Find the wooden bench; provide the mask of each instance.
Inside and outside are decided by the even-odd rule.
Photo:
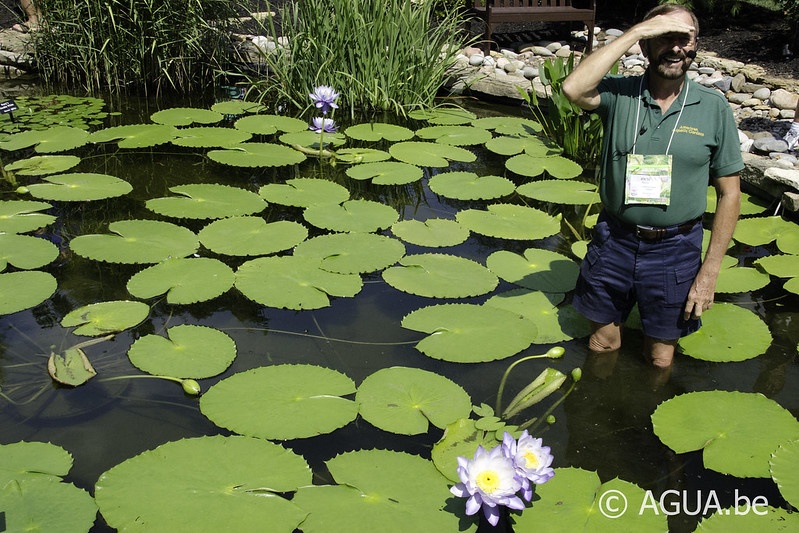
[[[593,44],[596,15],[595,0],[587,0],[575,2],[571,0],[467,0],[468,11],[474,16],[483,20],[485,24],[483,46],[486,52],[490,51],[491,43],[491,36],[498,25],[502,23],[539,22],[564,22],[581,21],[586,25],[588,32],[587,46],[585,52],[590,53]],[[573,7],[573,3],[586,5],[587,7]]]

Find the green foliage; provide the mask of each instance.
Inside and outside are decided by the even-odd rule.
[[[601,148],[602,126],[600,118],[594,114],[586,113],[567,99],[562,90],[562,81],[574,70],[574,54],[565,61],[561,57],[546,61],[539,66],[540,79],[548,89],[548,100],[545,110],[540,109],[538,97],[534,91],[528,92],[520,89],[521,94],[526,100],[536,119],[543,127],[544,136],[559,145],[563,150],[564,156],[573,159],[588,168],[596,167]]]
[[[312,2],[289,2],[281,12],[279,32],[271,18],[263,31],[273,38],[284,37],[289,44],[263,56],[272,71],[268,77],[248,76],[248,84],[253,85],[261,100],[277,106],[288,105],[296,110],[307,110],[309,105],[308,95],[319,85],[330,85],[342,94],[338,104],[353,115],[358,111],[391,111],[404,115],[408,108],[430,106],[463,44],[460,30],[464,19],[460,10],[448,10],[436,18],[433,11],[446,5],[439,0],[421,0],[414,2],[399,0],[320,0]]]
[[[765,9],[772,11],[782,11],[788,13],[793,12],[793,19],[799,14],[799,2],[796,0],[660,0],[659,4],[676,4],[685,6],[692,10],[700,17],[707,16],[712,16],[717,18],[721,18],[725,16],[735,16],[739,15],[744,5],[752,6]]]
[[[209,76],[218,66],[228,45],[229,22],[236,14],[236,2],[217,0],[39,0],[37,4],[42,13],[42,31],[36,32],[34,41],[37,66],[46,85],[62,84],[71,89],[95,91],[108,88],[121,92],[127,91],[160,92],[164,90],[186,92],[205,88]]]

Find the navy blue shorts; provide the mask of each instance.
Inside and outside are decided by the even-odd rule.
[[[603,212],[599,218],[582,264],[573,302],[574,307],[588,319],[599,324],[623,323],[637,302],[644,334],[660,340],[674,340],[694,332],[702,325],[699,319],[684,320],[684,310],[690,288],[700,267],[703,234],[702,225],[698,221],[688,233],[673,235],[657,241],[641,240],[630,228]]]

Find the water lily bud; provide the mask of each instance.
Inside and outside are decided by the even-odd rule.
[[[190,379],[185,379],[180,382],[185,393],[194,396],[201,394],[201,388],[199,384],[196,380]]]
[[[577,367],[572,370],[571,375],[572,378],[574,382],[579,382],[582,376],[582,372],[581,368]]]
[[[555,423],[556,421],[556,420],[555,416],[550,414],[546,419],[546,422],[551,425]]]
[[[28,188],[24,186],[21,186],[17,188],[16,191],[18,194],[26,194],[30,191],[29,190]]]
[[[557,346],[552,348],[546,353],[546,357],[556,359],[562,357],[565,352],[564,348],[560,346]]]

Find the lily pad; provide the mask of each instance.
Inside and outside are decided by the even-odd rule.
[[[421,246],[432,247],[443,247],[454,246],[467,240],[470,234],[469,230],[454,220],[433,218],[424,221],[416,220],[408,220],[400,221],[391,226],[391,231],[399,238],[409,243]]]
[[[235,287],[248,298],[265,306],[298,310],[307,309],[318,309],[330,305],[329,296],[351,297],[360,292],[363,283],[358,274],[339,274],[322,269],[320,259],[289,256],[259,258],[246,262],[236,271]]]
[[[773,255],[757,259],[754,264],[764,270],[769,274],[781,278],[788,278],[799,277],[799,256],[793,255]]]
[[[55,381],[61,384],[73,387],[81,385],[85,383],[97,374],[83,350],[77,347],[72,347],[65,350],[61,353],[51,352],[48,361],[48,373]]]
[[[150,313],[150,307],[140,301],[110,301],[87,305],[73,310],[65,315],[60,322],[63,327],[75,327],[73,333],[77,335],[98,336],[122,331],[136,326],[144,321]]]
[[[251,134],[230,128],[222,127],[195,127],[193,128],[183,128],[178,131],[178,137],[172,140],[172,144],[178,146],[194,148],[208,148],[227,147],[248,141],[251,137]]]
[[[564,157],[560,156],[538,157],[527,154],[520,154],[511,158],[506,161],[506,168],[511,171],[522,176],[533,177],[541,176],[545,171],[554,178],[563,179],[570,179],[578,176],[583,172],[583,168],[575,162]]]
[[[81,160],[79,157],[71,155],[45,155],[43,156],[34,156],[29,158],[16,161],[5,166],[4,170],[9,171],[13,171],[20,175],[27,176],[36,176],[56,173],[65,171],[77,165]]]
[[[472,260],[452,255],[428,253],[405,256],[399,262],[399,266],[391,267],[383,271],[382,276],[387,283],[397,289],[412,294],[428,297],[451,298],[463,298],[485,294],[496,288],[498,281],[497,277],[485,267]]]
[[[799,277],[793,278],[785,282],[783,286],[783,289],[794,294],[799,294]]]
[[[701,329],[679,340],[678,345],[683,352],[697,359],[718,362],[741,361],[753,358],[765,352],[773,340],[767,326],[754,312],[734,304],[721,302],[716,304],[702,314],[703,325]],[[741,331],[746,331],[747,335],[741,335]]]
[[[60,174],[43,178],[46,183],[31,184],[27,187],[30,194],[37,198],[54,201],[92,201],[122,196],[132,191],[132,186],[127,182],[119,178],[105,174],[89,173],[72,173],[70,174]]]
[[[89,133],[82,129],[68,126],[53,126],[43,130],[31,130],[13,134],[0,144],[0,149],[12,151],[33,146],[37,153],[53,153],[67,151],[85,145],[88,141]]]
[[[516,190],[520,195],[540,201],[571,205],[588,205],[596,203],[599,201],[598,189],[595,185],[575,180],[571,181],[555,180],[540,180],[521,185]]]
[[[799,515],[795,512],[791,512],[785,509],[758,506],[757,513],[748,506],[743,506],[737,511],[732,508],[723,509],[714,513],[700,522],[696,531],[703,533],[749,533],[753,531],[783,532],[788,533],[795,531],[799,528]]]
[[[780,493],[785,499],[788,502],[795,507],[799,508],[799,439],[794,441],[781,444],[777,450],[773,453],[770,462],[770,468],[772,477],[779,487]]]
[[[349,191],[343,186],[337,183],[323,179],[304,178],[287,179],[284,184],[274,183],[266,184],[259,189],[259,195],[272,203],[303,208],[318,204],[339,204],[349,199]]]
[[[543,292],[524,289],[516,289],[498,294],[488,299],[484,305],[502,308],[516,313],[534,322],[537,327],[538,335],[535,340],[535,344],[554,344],[578,338],[587,337],[591,332],[590,322],[574,309],[572,305],[557,306],[563,299],[563,294],[548,294]]]
[[[758,217],[742,219],[737,223],[733,237],[736,241],[753,246],[759,246],[767,244],[776,240],[778,246],[782,250],[780,243],[781,240],[794,240],[799,233],[799,225],[785,220],[778,216],[772,216],[770,217]],[[791,249],[788,245],[787,249]]]
[[[271,143],[264,143],[248,142],[234,145],[222,150],[215,150],[208,152],[208,157],[214,161],[222,164],[239,167],[275,167],[299,164],[307,158],[304,154],[287,146]]]
[[[428,460],[410,454],[383,450],[362,450],[339,455],[325,463],[337,485],[311,486],[302,487],[291,501],[310,513],[302,524],[303,533],[361,533],[415,531],[435,532],[476,531],[476,525],[465,520],[463,511],[453,513],[449,508],[452,497],[448,489],[447,481]]]
[[[249,113],[258,113],[266,109],[264,106],[256,102],[249,102],[241,100],[228,100],[214,103],[211,107],[211,110],[225,115],[243,115]]]
[[[555,156],[562,153],[561,149],[543,138],[533,134],[517,134],[513,135],[495,137],[485,144],[486,148],[490,151],[500,155],[511,156],[524,153],[533,157],[540,157]]]
[[[311,483],[311,471],[303,459],[279,445],[260,439],[245,437],[204,436],[167,443],[118,464],[101,475],[96,484],[95,491],[97,503],[104,518],[111,527],[121,530],[184,531],[187,526],[196,531],[258,531],[268,524],[269,531],[291,533],[308,514],[280,495]]]
[[[521,240],[538,240],[557,234],[560,230],[560,221],[544,212],[534,208],[511,204],[493,204],[488,206],[486,210],[471,209],[460,211],[455,215],[457,221],[474,232],[483,235],[499,238]]]
[[[308,231],[306,227],[296,222],[285,220],[268,223],[262,218],[258,217],[245,216],[227,218],[215,221],[204,227],[198,234],[200,242],[207,248],[217,254],[236,256],[254,256],[267,255],[290,249],[306,239],[308,235]]]
[[[164,375],[183,379],[190,378],[201,379],[215,376],[225,371],[236,357],[236,344],[227,334],[211,327],[183,324],[166,329],[167,338],[160,335],[152,334],[138,338],[131,346],[128,352],[128,356],[133,365],[143,371],[153,375]]]
[[[367,148],[343,148],[336,150],[335,155],[336,160],[351,164],[356,164],[383,161],[390,159],[391,155],[387,152],[382,150]]]
[[[715,471],[740,477],[770,477],[769,462],[772,453],[782,444],[799,438],[799,423],[790,412],[772,400],[760,394],[731,391],[702,391],[683,394],[670,399],[659,405],[652,415],[653,430],[663,443],[677,453],[685,453],[697,450],[703,450],[704,467]]]
[[[307,222],[319,228],[341,232],[371,232],[388,228],[399,219],[399,215],[395,209],[385,204],[369,200],[349,200],[341,204],[316,204],[305,209],[303,216]]]
[[[534,323],[513,312],[494,307],[469,304],[441,304],[422,308],[412,312],[403,318],[402,323],[403,328],[430,334],[416,345],[417,349],[429,357],[454,362],[472,363],[497,360],[512,356],[530,346],[536,339],[537,329]]]
[[[426,433],[430,424],[442,429],[461,418],[468,417],[471,411],[471,398],[460,386],[441,375],[417,368],[392,367],[379,370],[366,378],[357,389],[356,401],[359,405],[359,413],[364,419],[382,430],[407,435],[413,435]]]
[[[201,258],[182,258],[168,259],[142,270],[130,278],[127,284],[128,291],[137,298],[147,299],[166,294],[168,304],[188,304],[210,300],[223,294],[233,286],[234,276],[232,269],[222,262],[216,259],[199,257]]]
[[[189,184],[171,187],[169,191],[182,196],[150,199],[145,203],[148,209],[161,215],[179,218],[202,219],[213,219],[254,214],[263,210],[266,206],[266,202],[257,194],[240,188],[216,184]]]
[[[420,180],[423,176],[423,172],[420,167],[407,163],[392,161],[382,161],[384,162],[367,163],[356,165],[346,169],[346,175],[353,179],[362,181],[371,179],[373,184],[384,185],[401,185],[415,182]]]
[[[263,135],[272,135],[278,132],[298,132],[306,130],[308,127],[307,123],[299,119],[285,116],[266,114],[256,114],[237,119],[233,126],[238,130],[252,134]]]
[[[200,408],[203,414],[216,424],[240,434],[264,438],[285,440],[310,437],[328,433],[340,428],[356,419],[358,407],[354,401],[342,397],[356,393],[355,383],[348,377],[334,370],[312,365],[273,365],[241,372],[224,379],[210,388],[200,399]]]
[[[462,125],[447,125],[445,126],[432,126],[419,129],[415,132],[417,137],[427,140],[433,140],[439,143],[448,145],[459,146],[481,145],[492,139],[492,134],[488,131],[484,129],[472,126]]]
[[[279,138],[280,141],[288,145],[297,146],[318,151],[321,147],[340,146],[346,144],[346,137],[340,133],[320,133],[307,129],[303,131],[283,133]]]
[[[543,130],[541,124],[534,120],[513,116],[496,116],[494,117],[486,117],[478,119],[472,121],[471,124],[476,127],[492,130],[501,135],[535,135]]]
[[[540,529],[541,524],[548,524],[547,529],[555,533],[568,533],[576,531],[669,531],[667,517],[664,513],[652,512],[638,513],[651,493],[633,484],[616,478],[602,483],[597,473],[575,468],[556,468],[554,477],[545,483],[535,487],[536,499],[532,507],[512,516],[515,531],[532,531]]]
[[[53,223],[57,219],[53,215],[38,212],[52,208],[50,204],[43,202],[23,200],[10,200],[6,201],[0,201],[0,232],[5,233],[25,233],[37,230]]]
[[[462,200],[486,200],[504,197],[513,193],[515,189],[513,182],[504,177],[494,176],[479,176],[474,172],[457,171],[440,173],[431,177],[428,184],[433,192],[444,197]]]
[[[722,268],[719,273],[716,284],[716,293],[722,294],[729,293],[742,293],[755,291],[761,289],[770,283],[770,277],[756,268],[737,267]]]
[[[475,425],[475,420],[467,418],[461,418],[447,426],[442,438],[434,444],[431,454],[431,457],[438,471],[453,483],[461,482],[457,472],[458,464],[457,457],[473,457],[478,445],[480,445],[489,450],[500,443],[495,437],[495,433],[477,429]]]
[[[78,255],[92,259],[114,263],[135,264],[157,263],[172,257],[186,257],[196,252],[199,246],[197,236],[186,228],[162,221],[144,220],[124,220],[111,223],[108,228],[112,234],[97,234],[81,235],[70,240],[70,248]]]
[[[396,159],[400,161],[415,165],[427,167],[447,167],[451,161],[466,162],[472,162],[476,160],[476,155],[472,152],[460,147],[444,145],[438,143],[407,141],[393,144],[389,149],[389,153]]]
[[[125,148],[130,149],[151,147],[170,142],[178,136],[178,130],[174,126],[159,124],[135,124],[129,125],[116,126],[96,131],[90,134],[89,139],[90,142],[106,142],[118,140],[117,145],[121,148]]]
[[[394,142],[404,141],[410,139],[414,136],[414,132],[407,128],[393,124],[381,123],[362,123],[347,128],[344,132],[345,135],[354,139],[374,142],[384,140]]]
[[[212,124],[220,122],[224,119],[224,114],[207,109],[186,107],[176,107],[158,111],[152,114],[149,118],[154,122],[160,124],[174,126],[188,126],[192,124]]]
[[[344,274],[366,273],[380,270],[395,263],[405,255],[405,246],[398,240],[386,236],[369,233],[338,233],[318,236],[298,244],[293,253],[294,256],[314,258],[320,260],[320,267],[327,271]]]
[[[9,444],[0,445],[0,487],[5,487],[8,482],[15,479],[32,478],[45,478],[51,480],[55,480],[68,474],[73,464],[72,455],[61,447],[51,443],[37,442],[18,442]]]
[[[10,314],[37,306],[54,294],[57,288],[57,281],[51,274],[39,271],[20,271],[0,274],[0,315]]]
[[[10,264],[20,269],[29,270],[40,268],[54,261],[59,256],[59,250],[55,245],[46,239],[25,235],[0,233],[0,273]]]
[[[470,123],[478,117],[472,112],[459,107],[438,107],[433,109],[417,110],[411,111],[408,115],[412,118],[419,120],[425,120],[433,124],[450,125]]]
[[[502,279],[525,288],[553,293],[564,293],[574,289],[580,268],[579,264],[563,255],[552,251],[536,248],[528,248],[524,253],[523,257],[518,254],[503,250],[492,253],[486,260],[487,267]]]

